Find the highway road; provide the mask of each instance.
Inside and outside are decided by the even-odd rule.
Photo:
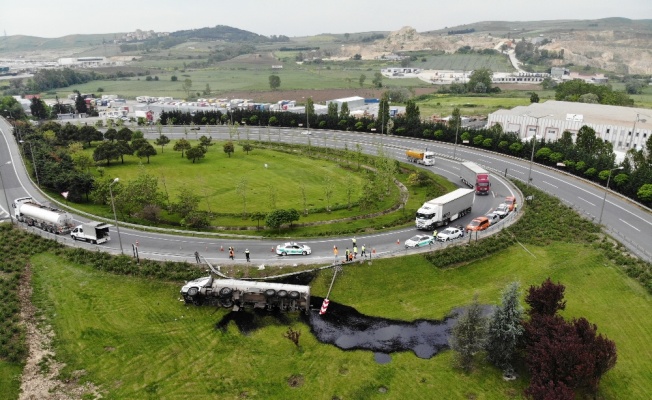
[[[462,187],[457,174],[459,160],[472,160],[494,171],[491,196],[476,196],[472,215],[464,217],[452,225],[465,225],[475,216],[484,214],[499,204],[506,195],[517,195],[502,179],[502,175],[526,181],[529,171],[529,162],[493,153],[466,147],[407,138],[348,132],[315,130],[309,136],[296,129],[257,127],[240,127],[240,139],[280,141],[295,143],[310,143],[315,146],[324,146],[354,149],[358,142],[365,152],[375,154],[380,145],[393,157],[405,161],[405,149],[411,148],[432,150],[440,154],[434,167],[427,167]],[[199,238],[147,232],[121,227],[120,236],[125,253],[131,254],[137,242],[140,257],[175,260],[194,260],[193,252],[197,251],[213,264],[229,265],[227,247],[236,247],[236,262],[244,262],[244,248],[250,249],[253,265],[273,265],[297,263],[324,263],[333,261],[333,245],[338,246],[341,257],[346,247],[351,247],[351,237],[296,241],[310,245],[314,253],[309,256],[277,257],[272,250],[275,245],[293,238],[269,240],[254,237],[248,240],[219,237],[211,238]],[[652,241],[652,213],[635,205],[626,199],[610,194],[605,203],[603,224],[637,254],[650,259],[649,245]],[[532,169],[532,184],[562,199],[589,217],[598,218],[605,190],[583,180],[535,164]],[[8,199],[30,195],[40,201],[48,201],[36,190],[28,179],[18,154],[17,145],[8,134],[10,127],[4,120],[0,120],[0,128],[3,134],[0,160]],[[404,253],[402,242],[418,232],[414,227],[356,237],[358,245],[365,244],[368,250],[375,249],[375,256]],[[219,140],[229,138],[228,127],[203,127],[198,131],[190,131],[181,127],[169,128],[164,126],[165,134],[172,138],[187,136],[192,139],[205,134]],[[119,253],[120,246],[117,233],[113,230],[111,242],[101,247]],[[155,138],[158,134],[154,128],[146,132],[147,138]],[[6,211],[5,199],[1,197],[0,203]],[[458,161],[452,161],[454,152]],[[89,220],[83,216],[77,220]]]

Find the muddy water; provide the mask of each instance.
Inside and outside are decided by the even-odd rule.
[[[448,348],[449,335],[458,318],[463,312],[465,308],[456,308],[442,320],[426,320],[422,319],[409,322],[369,316],[360,313],[354,308],[331,301],[326,314],[320,316],[318,311],[323,299],[314,296],[311,300],[312,309],[308,315],[302,314],[303,319],[310,328],[311,332],[320,342],[334,345],[343,350],[365,350],[373,352],[375,361],[382,364],[391,362],[391,353],[411,351],[419,358],[427,359]],[[250,311],[230,312],[215,327],[224,330],[232,320],[243,334],[247,334],[263,326],[262,319],[269,323],[271,315],[277,325],[290,325],[290,320],[284,312]],[[491,307],[487,306],[483,308],[485,316],[491,312]]]

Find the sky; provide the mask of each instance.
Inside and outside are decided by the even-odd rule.
[[[138,0],[84,1],[70,0],[0,0],[0,35],[25,35],[51,38],[74,34],[131,32],[137,29],[163,32],[226,25],[264,35],[308,36],[324,33],[350,33],[374,31],[394,31],[408,25],[421,32],[483,21],[525,21],[567,19],[595,19],[611,17],[621,17],[633,19],[652,19],[652,0],[451,0],[413,0],[409,1],[383,0],[155,0],[146,1]]]

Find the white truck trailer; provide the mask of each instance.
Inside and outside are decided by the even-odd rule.
[[[303,311],[308,313],[310,308],[310,286],[269,282],[228,279],[214,279],[211,275],[188,282],[182,287],[180,293],[186,304],[221,306],[236,311],[245,308],[254,308],[271,310],[276,309],[283,311]]]
[[[416,214],[416,229],[430,230],[440,226],[445,225],[471,212],[474,199],[474,189],[458,189],[454,191],[426,202],[418,210]]]
[[[477,195],[489,195],[491,187],[490,178],[490,173],[480,166],[472,162],[464,162],[460,164],[460,177],[462,181],[470,187],[475,189]]]
[[[17,221],[25,223],[30,226],[35,226],[45,231],[57,234],[67,234],[73,227],[73,220],[71,215],[65,211],[43,205],[37,202],[31,197],[20,198],[15,199],[12,205],[14,209],[14,215]]]
[[[111,225],[99,222],[91,221],[91,222],[80,224],[71,231],[71,236],[73,240],[83,240],[95,244],[101,244],[110,241],[109,229]]]
[[[435,153],[431,151],[411,150],[406,150],[406,156],[407,160],[411,162],[421,164],[426,166],[430,166],[435,165]]]

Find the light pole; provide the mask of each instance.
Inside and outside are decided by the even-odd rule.
[[[37,180],[37,186],[41,187],[40,186],[40,183],[37,170],[37,166],[35,160],[32,144],[30,141],[19,140],[20,143],[25,143],[25,142],[29,144],[31,154],[34,168],[35,175]]]
[[[112,185],[118,182],[120,178],[115,178],[112,183],[110,183],[109,187],[112,206],[114,216],[114,220],[116,225],[117,232],[120,246],[121,254],[124,254],[123,248],[121,240],[120,232],[116,214],[114,200],[112,192]]]
[[[8,201],[7,194],[7,190],[5,186],[4,188],[4,182],[2,172],[2,167],[0,164],[0,186],[2,186],[3,191],[7,207],[7,210],[8,216],[12,225],[13,225],[13,219],[11,215],[9,202]],[[10,160],[3,165],[7,165],[11,164],[11,162]]]
[[[617,168],[610,169],[609,172],[608,179],[606,184],[605,191],[602,204],[599,218],[598,223],[600,226],[605,204],[609,186],[610,179],[613,171],[616,170],[621,170],[624,168],[622,167],[615,167]]]
[[[458,117],[456,120],[456,130],[455,139],[454,150],[453,159],[457,158],[456,157],[456,148],[458,140],[459,126],[461,123],[461,113],[459,109],[458,110]]]
[[[532,148],[531,157],[530,161],[529,168],[528,178],[526,183],[526,187],[529,187],[529,184],[531,180],[531,176],[534,154],[534,153],[536,145],[537,136],[539,124],[539,119],[544,118],[551,116],[553,115],[551,114],[550,114],[538,117],[534,117],[527,114],[522,115],[528,117],[535,119],[536,121],[535,131],[532,144]]]

